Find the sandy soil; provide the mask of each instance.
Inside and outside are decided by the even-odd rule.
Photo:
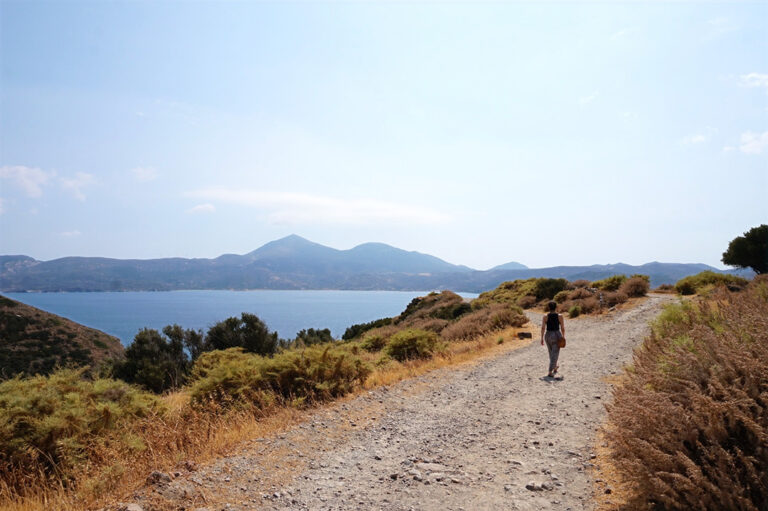
[[[311,414],[309,420],[273,438],[253,440],[238,453],[199,470],[174,474],[171,482],[158,482],[135,499],[148,510],[156,499],[169,500],[176,508],[193,509],[347,510],[360,509],[413,510],[580,510],[593,508],[593,487],[590,469],[596,432],[605,415],[604,403],[610,398],[611,385],[604,380],[631,360],[631,353],[648,332],[648,323],[672,297],[654,294],[632,309],[565,321],[568,345],[561,353],[559,381],[546,378],[547,353],[535,334],[532,344],[468,368],[441,370],[339,403]],[[540,314],[528,313],[534,324],[540,324]]]

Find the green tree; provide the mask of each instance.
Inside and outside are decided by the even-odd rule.
[[[271,355],[276,352],[278,345],[277,332],[270,332],[264,322],[259,319],[256,315],[248,313],[242,313],[240,318],[230,317],[216,324],[209,329],[205,339],[205,350],[221,350],[236,347],[242,347],[245,351],[263,355]]]
[[[302,346],[304,347],[324,343],[333,342],[334,340],[329,329],[318,329],[310,328],[307,330],[301,330],[297,335],[293,342],[293,346]]]
[[[730,242],[727,250],[723,253],[722,262],[727,265],[742,268],[751,268],[758,274],[764,274],[768,269],[768,225],[764,224],[749,230],[742,236],[738,236]]]
[[[200,354],[206,351],[205,338],[201,330],[183,329],[180,325],[175,324],[164,327],[163,332],[169,339],[172,345],[172,351],[180,360],[185,349],[191,362],[198,358]]]
[[[177,388],[183,384],[190,366],[190,361],[183,348],[183,344],[177,339],[168,339],[156,330],[146,328],[139,331],[131,344],[125,351],[125,361],[115,366],[115,376],[129,383],[136,383],[156,393],[160,393],[171,388]]]

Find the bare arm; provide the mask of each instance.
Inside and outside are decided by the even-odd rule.
[[[546,326],[546,316],[544,316],[542,317],[541,336],[541,343],[543,346],[544,342],[544,337]]]

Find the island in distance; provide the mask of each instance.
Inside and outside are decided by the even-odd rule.
[[[314,289],[418,291],[436,289],[448,289],[459,292],[480,292],[494,288],[503,281],[539,277],[598,280],[615,274],[645,274],[650,276],[652,286],[668,283],[672,284],[681,278],[706,270],[721,271],[705,264],[649,263],[638,266],[623,264],[580,266],[563,266],[533,269],[519,263],[511,262],[483,271],[449,263],[434,256],[400,249],[381,243],[366,243],[347,250],[339,250],[316,243],[295,235],[272,241],[245,255],[226,254],[213,259],[166,258],[145,260],[92,257],[68,257],[45,261],[22,255],[0,255],[0,292],[148,291],[226,289],[262,289],[289,290]]]

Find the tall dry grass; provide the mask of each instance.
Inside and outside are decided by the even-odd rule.
[[[723,288],[716,290],[708,299],[669,306],[653,324],[652,333],[636,353],[624,383],[615,390],[614,403],[609,407],[607,437],[615,464],[622,478],[634,486],[635,492],[623,508],[629,510],[657,509],[668,510],[766,511],[768,503],[768,278],[756,278],[746,291],[732,293]]]

